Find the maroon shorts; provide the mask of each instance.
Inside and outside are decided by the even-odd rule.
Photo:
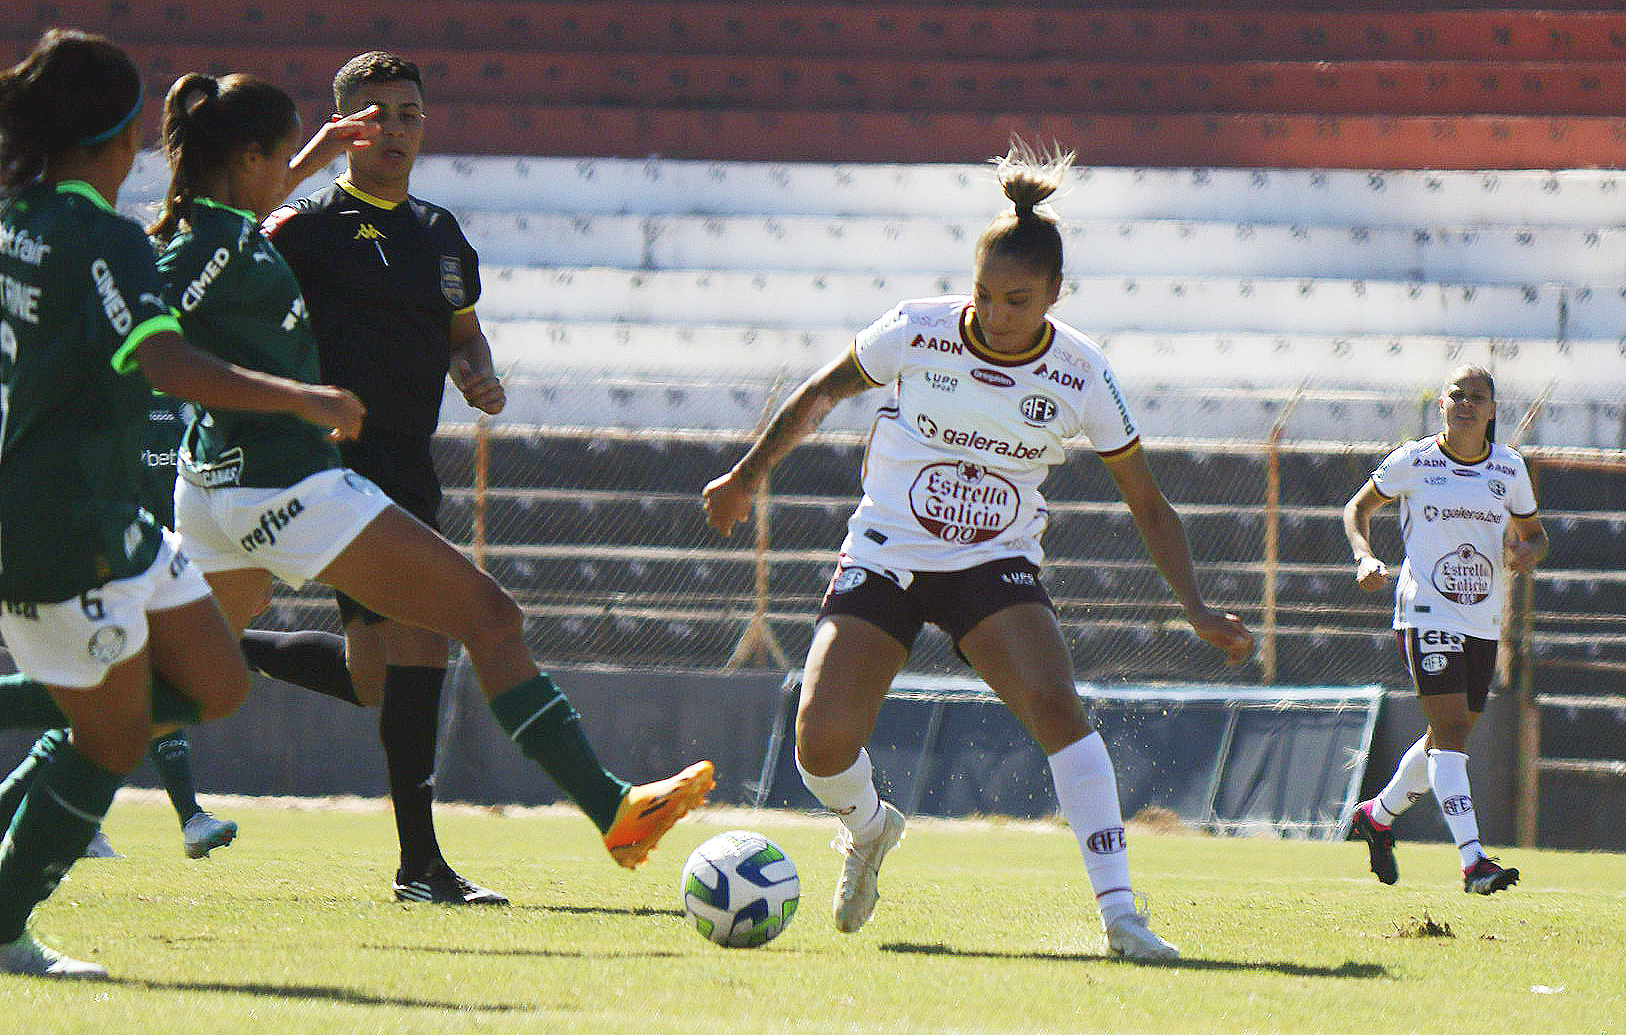
[[[981,621],[1004,608],[1021,603],[1039,603],[1054,611],[1054,606],[1040,579],[1039,569],[1022,557],[1000,559],[955,572],[915,572],[907,590],[886,574],[843,562],[832,579],[818,616],[820,621],[831,615],[851,615],[875,624],[910,650],[923,625],[928,621],[942,628],[955,644]]]
[[[1484,711],[1495,672],[1497,641],[1471,637],[1459,633],[1428,629],[1409,628],[1396,631],[1397,640],[1419,695],[1424,696],[1465,693],[1470,712],[1479,713]]]

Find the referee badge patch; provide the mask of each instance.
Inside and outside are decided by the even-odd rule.
[[[442,255],[440,259],[440,285],[444,296],[454,308],[461,308],[466,305],[467,296],[459,257]]]

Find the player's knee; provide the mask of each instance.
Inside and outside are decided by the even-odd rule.
[[[250,689],[250,678],[246,665],[226,666],[227,671],[220,672],[211,680],[209,693],[197,700],[200,722],[210,722],[225,718],[236,712],[247,699]]]
[[[845,771],[853,765],[862,747],[862,742],[856,740],[853,731],[842,725],[821,721],[816,715],[811,716],[804,712],[799,718],[796,739],[796,759],[801,770],[816,776],[831,776]]]
[[[524,641],[524,615],[516,601],[496,583],[489,582],[483,586],[465,613],[468,626],[466,633],[455,637],[468,646],[473,638],[476,643],[487,646],[499,646]]]

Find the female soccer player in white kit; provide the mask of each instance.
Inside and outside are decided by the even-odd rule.
[[[1494,670],[1508,572],[1530,573],[1544,560],[1549,547],[1525,462],[1515,450],[1495,442],[1495,390],[1491,373],[1474,365],[1455,370],[1438,399],[1445,430],[1434,436],[1409,442],[1390,454],[1344,507],[1344,527],[1357,565],[1356,580],[1369,593],[1389,583],[1389,572],[1370,543],[1370,516],[1386,503],[1400,498],[1405,557],[1396,586],[1395,627],[1429,729],[1403,756],[1391,781],[1378,796],[1357,806],[1351,822],[1355,833],[1367,840],[1371,869],[1385,885],[1398,881],[1391,824],[1410,804],[1432,788],[1460,855],[1465,892],[1489,895],[1519,881],[1519,870],[1499,866],[1483,853],[1467,772],[1467,741],[1486,704]]]
[[[1252,654],[1253,637],[1235,616],[1212,611],[1201,599],[1183,526],[1147,468],[1137,429],[1100,349],[1085,335],[1047,316],[1062,287],[1062,243],[1056,220],[1035,208],[1060,186],[1072,156],[1046,157],[1018,144],[999,165],[998,180],[1015,208],[991,221],[976,246],[973,295],[905,301],[858,335],[852,347],[801,385],[738,464],[703,490],[709,525],[726,535],[747,516],[771,469],[842,400],[867,389],[891,385],[891,397],[878,410],[865,463],[862,500],[852,517],[805,665],[797,724],[797,763],[808,789],[843,823],[838,845],[846,857],[833,904],[837,929],[856,932],[874,912],[880,862],[903,836],[904,816],[877,796],[866,746],[887,691],[925,620],[941,626],[1048,755],[1060,805],[1081,846],[1111,952],[1136,959],[1174,959],[1178,950],[1151,932],[1134,902],[1114,772],[1087,706],[1077,695],[1071,660],[1053,606],[1040,581],[1041,538],[1048,516],[1040,485],[1072,436],[1087,434],[1128,504],[1148,550],[1198,635],[1239,663]]]

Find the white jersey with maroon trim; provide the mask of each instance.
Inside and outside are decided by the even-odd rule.
[[[1100,348],[1082,333],[1052,319],[1035,347],[1020,356],[991,352],[981,340],[966,296],[905,301],[857,336],[852,349],[862,371],[877,386],[892,385],[892,398],[878,409],[865,458],[862,500],[851,519],[841,553],[847,561],[900,576],[909,571],[959,571],[1000,557],[1022,556],[1039,565],[1048,509],[1039,489],[1051,467],[1064,460],[1064,442],[1083,433],[1097,451],[1107,456],[1137,447],[1139,434]]]
[[[1372,484],[1386,499],[1400,498],[1400,527],[1406,555],[1397,583],[1393,627],[1437,629],[1485,639],[1500,639],[1505,579],[1503,540],[1511,517],[1533,517],[1538,508],[1524,459],[1512,448],[1494,443],[1484,457],[1469,462],[1449,454],[1440,435],[1406,443],[1388,456],[1371,476]]]

